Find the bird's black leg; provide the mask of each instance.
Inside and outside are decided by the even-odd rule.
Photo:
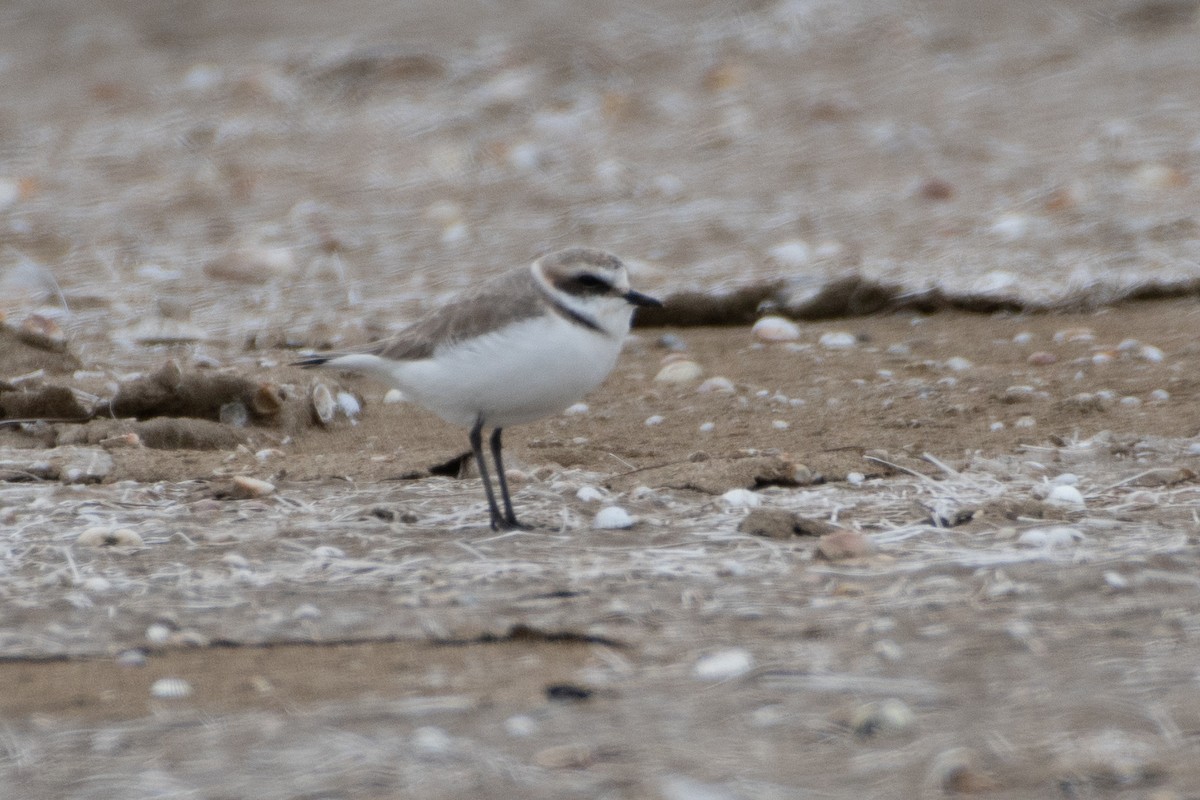
[[[482,438],[483,418],[481,414],[469,433],[469,440],[484,487],[489,507],[491,518],[490,525],[493,530],[499,530],[506,521],[502,516],[496,502],[482,446]],[[504,486],[504,479],[501,473],[501,485]],[[507,505],[507,490],[504,494]]]
[[[491,450],[495,462],[504,510],[504,521],[509,528],[518,529],[526,527],[519,523],[515,516],[507,483],[501,452],[502,448],[501,441],[502,428],[495,428],[490,439]]]

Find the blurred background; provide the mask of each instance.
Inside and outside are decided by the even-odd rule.
[[[338,344],[397,326],[426,303],[475,279],[571,242],[607,247],[629,258],[644,287],[717,289],[785,275],[806,288],[849,272],[910,287],[1048,301],[1101,302],[1146,282],[1176,285],[1200,280],[1195,172],[1200,146],[1200,55],[1196,0],[1082,0],[1059,2],[851,2],[824,0],[525,2],[242,2],[11,0],[0,8],[0,302],[9,315],[40,307],[74,334],[119,343],[137,340],[154,321],[161,335],[263,344]]]

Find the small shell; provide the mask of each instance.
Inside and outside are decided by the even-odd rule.
[[[1085,504],[1083,496],[1078,489],[1070,485],[1063,484],[1055,486],[1046,497],[1045,501],[1051,504],[1070,507],[1082,508]]]
[[[754,667],[754,658],[750,652],[742,648],[729,648],[702,657],[694,664],[692,672],[694,677],[701,680],[723,681],[743,676],[749,673]]]
[[[800,329],[797,324],[785,318],[778,316],[767,316],[758,320],[752,328],[751,332],[754,337],[760,340],[770,342],[793,341],[800,337]]]
[[[314,386],[311,395],[312,409],[317,420],[322,426],[327,426],[332,423],[337,407],[333,395],[328,387],[324,383],[319,383]]]
[[[601,490],[594,486],[586,485],[579,488],[576,493],[577,499],[583,502],[596,502],[604,499],[605,495]]]
[[[357,418],[361,414],[362,406],[358,399],[351,393],[344,391],[339,391],[336,396],[336,403],[338,410],[348,418],[352,420]]]
[[[77,544],[87,547],[103,547],[107,546],[120,547],[138,547],[144,544],[142,537],[136,532],[128,528],[91,527],[84,530],[76,539]]]
[[[632,528],[637,521],[624,509],[617,506],[609,506],[598,512],[593,519],[593,527],[602,530],[625,529]]]
[[[689,360],[679,360],[666,364],[656,375],[653,381],[661,383],[672,383],[679,384],[692,382],[700,379],[703,374],[703,368],[696,362]]]
[[[700,394],[716,393],[725,394],[732,394],[736,391],[734,383],[728,378],[721,376],[715,376],[705,380],[696,388],[696,392]]]
[[[236,499],[247,499],[263,497],[273,493],[276,487],[272,484],[266,481],[246,476],[234,476],[230,496]]]
[[[819,339],[819,344],[828,349],[851,349],[857,346],[858,342],[857,338],[852,333],[841,331],[823,333]]]
[[[405,401],[405,398],[402,392],[398,389],[393,388],[388,390],[383,397],[383,404],[397,404]]]

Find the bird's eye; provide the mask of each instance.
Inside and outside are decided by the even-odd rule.
[[[596,276],[591,274],[583,274],[576,279],[581,286],[591,289],[608,288],[608,284]]]

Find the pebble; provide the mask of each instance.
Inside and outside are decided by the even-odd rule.
[[[17,330],[17,335],[20,340],[31,346],[47,350],[60,352],[66,348],[66,334],[54,320],[40,314],[32,314],[24,319]]]
[[[972,369],[974,365],[970,360],[963,357],[954,356],[946,360],[945,367],[953,371],[966,371]]]
[[[604,499],[605,495],[599,488],[591,485],[586,485],[579,488],[576,493],[577,499],[583,502],[597,502]]]
[[[541,767],[549,769],[582,769],[591,765],[596,759],[596,753],[593,748],[585,744],[562,744],[548,747],[538,751],[532,757],[533,763]]]
[[[221,405],[218,414],[218,418],[221,423],[236,428],[243,428],[249,426],[250,416],[249,410],[241,401],[235,401]]]
[[[148,661],[145,651],[135,648],[131,648],[120,651],[116,656],[115,660],[118,666],[128,668],[135,668],[144,666]]]
[[[703,433],[707,433],[712,432],[715,428],[715,424],[712,422],[705,422],[698,426],[699,432]]]
[[[530,716],[522,714],[519,714],[508,717],[504,722],[504,727],[506,732],[511,736],[523,738],[529,737],[537,733],[540,726],[536,720]]]
[[[644,422],[645,427],[652,427],[660,425],[666,420],[662,415],[656,415],[649,416]]]
[[[859,472],[849,472],[846,476],[846,482],[853,486],[860,486],[865,482],[866,478],[864,474]]]
[[[911,708],[900,699],[890,698],[881,701],[862,704],[854,710],[851,719],[851,729],[856,735],[864,737],[883,736],[894,736],[908,732],[915,725],[916,717]]]
[[[563,411],[564,415],[571,416],[586,415],[590,410],[588,403],[577,402]]]
[[[896,643],[889,639],[881,639],[874,643],[872,647],[872,652],[883,661],[894,663],[903,659],[904,653],[903,649]]]
[[[828,349],[851,349],[857,346],[858,342],[857,337],[852,333],[841,331],[835,331],[822,334],[819,339],[819,344]]]
[[[312,410],[318,422],[325,427],[331,424],[334,418],[337,406],[332,393],[324,383],[317,383],[311,393]]]
[[[868,539],[861,533],[846,529],[842,529],[821,536],[818,540],[816,551],[817,556],[826,560],[833,561],[864,557],[870,554],[873,549]]]
[[[771,248],[768,253],[771,259],[780,266],[789,269],[798,269],[808,264],[812,256],[812,249],[807,242],[797,239],[793,239],[781,243]]]
[[[273,484],[267,481],[247,476],[235,476],[232,480],[232,484],[229,495],[232,499],[248,499],[264,497],[274,492],[276,488]]]
[[[1133,184],[1140,189],[1157,191],[1167,189],[1179,188],[1187,184],[1187,177],[1177,169],[1160,162],[1148,162],[1140,165],[1133,173],[1132,180]]]
[[[1013,338],[1013,343],[1021,345],[1028,344],[1034,340],[1034,335],[1030,332],[1025,331],[1017,333]]]
[[[1142,401],[1140,398],[1132,396],[1125,396],[1119,400],[1120,405],[1128,407],[1137,407],[1142,405]]]
[[[1156,402],[1164,402],[1170,399],[1170,393],[1163,389],[1157,389],[1149,392],[1149,400]]]
[[[991,231],[1007,241],[1016,241],[1022,238],[1027,234],[1030,227],[1030,220],[1027,216],[1017,213],[1008,213],[1000,216],[991,227]]]
[[[405,401],[405,398],[402,392],[398,389],[393,388],[388,390],[383,397],[383,404],[397,404]]]
[[[676,353],[684,352],[688,349],[685,341],[677,335],[671,333],[662,334],[656,341],[656,344],[660,347]]]
[[[1068,484],[1059,484],[1054,486],[1045,498],[1045,502],[1055,505],[1082,508],[1085,504],[1084,498],[1080,491],[1072,485]]]
[[[351,393],[344,391],[339,391],[336,395],[336,404],[338,409],[348,418],[352,420],[357,418],[361,413],[362,407],[358,399]]]
[[[757,339],[770,342],[794,341],[800,337],[800,327],[790,320],[779,316],[767,316],[758,320],[752,328],[751,333]]]
[[[696,362],[689,360],[678,360],[667,364],[656,374],[654,381],[660,383],[672,383],[677,384],[688,383],[699,380],[703,375],[703,368]]]
[[[721,501],[730,508],[753,508],[761,506],[762,500],[759,495],[750,490],[742,488],[728,490],[721,497]]]
[[[1095,340],[1095,335],[1092,329],[1085,327],[1072,327],[1057,331],[1053,336],[1054,343],[1073,343],[1080,342],[1087,343]]]
[[[1027,357],[1027,362],[1031,365],[1040,366],[1051,365],[1056,363],[1058,359],[1056,355],[1052,353],[1043,351],[1038,351],[1031,354]]]
[[[150,644],[157,645],[162,645],[167,643],[172,638],[174,631],[173,626],[163,622],[155,622],[146,627],[145,638]]]
[[[145,545],[142,537],[136,532],[127,528],[90,527],[79,534],[75,542],[81,546],[90,547],[139,547]]]
[[[442,755],[451,751],[454,747],[452,738],[444,729],[434,726],[423,726],[418,728],[413,732],[412,739],[413,749],[424,755]]]
[[[150,692],[153,697],[159,699],[178,699],[190,696],[193,690],[189,682],[180,678],[167,677],[156,680],[150,687]]]
[[[955,747],[935,755],[926,777],[926,783],[950,795],[971,794],[989,791],[997,787],[996,782],[977,767],[977,757],[974,751],[965,747]]]
[[[1069,548],[1084,540],[1084,534],[1076,528],[1065,526],[1054,526],[1042,528],[1032,528],[1025,531],[1018,537],[1017,543],[1022,546],[1052,549]]]
[[[743,648],[731,648],[715,652],[700,658],[693,667],[692,672],[693,676],[701,680],[728,680],[748,674],[754,668],[754,659],[751,653]]]
[[[1021,417],[1014,421],[1013,426],[1017,428],[1021,428],[1026,429],[1036,427],[1037,422],[1034,417],[1026,415]]]
[[[787,421],[781,420],[774,420],[772,423],[772,427],[777,430],[785,430],[789,429],[790,425]]]
[[[1127,579],[1118,572],[1110,570],[1103,573],[1103,578],[1106,585],[1111,589],[1119,591],[1129,588],[1129,583]]]
[[[593,520],[593,528],[603,530],[629,529],[635,525],[636,521],[626,510],[618,506],[609,506],[598,511]]]
[[[713,376],[700,383],[695,392],[702,394],[717,393],[724,394],[733,394],[736,390],[734,383],[728,378],[721,376]]]
[[[1147,361],[1154,363],[1160,363],[1164,360],[1165,356],[1164,352],[1158,347],[1151,345],[1143,345],[1138,352],[1139,357]]]

